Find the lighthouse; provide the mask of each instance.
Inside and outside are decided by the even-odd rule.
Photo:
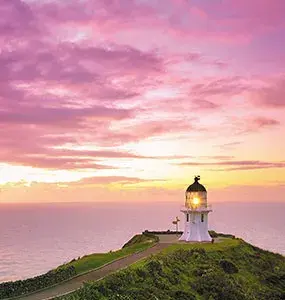
[[[195,176],[194,183],[189,186],[186,191],[185,196],[185,205],[181,208],[181,212],[183,212],[185,217],[185,226],[184,231],[182,235],[179,240],[184,241],[207,242],[212,240],[208,232],[208,214],[212,211],[211,207],[207,204],[207,190],[203,185],[199,183],[200,176]]]

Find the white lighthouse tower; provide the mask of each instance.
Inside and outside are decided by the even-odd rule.
[[[181,212],[183,212],[185,216],[185,228],[183,233],[179,240],[184,241],[197,241],[195,242],[211,241],[212,239],[208,232],[208,214],[212,211],[211,207],[207,203],[207,192],[204,186],[199,183],[200,176],[195,176],[194,183],[187,188],[186,193],[185,205],[182,207]]]

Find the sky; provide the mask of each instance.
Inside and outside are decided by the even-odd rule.
[[[201,176],[201,182],[209,190],[209,201],[284,201],[285,185],[285,0],[78,0],[1,0],[0,8],[0,202],[149,201],[183,201],[185,190],[196,174]]]

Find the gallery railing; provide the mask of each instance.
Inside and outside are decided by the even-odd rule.
[[[212,205],[208,204],[206,205],[195,205],[185,206],[181,206],[180,210],[183,211],[212,211]]]

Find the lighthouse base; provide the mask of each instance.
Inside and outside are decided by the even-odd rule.
[[[209,211],[185,211],[184,209],[185,219],[185,227],[184,231],[182,235],[179,239],[180,241],[193,242],[211,242],[212,240],[211,236],[209,235],[208,228],[208,215]]]
[[[208,232],[200,232],[196,230],[192,230],[191,232],[185,234],[184,232],[181,237],[179,239],[180,241],[193,242],[211,242],[212,240],[212,239]]]

